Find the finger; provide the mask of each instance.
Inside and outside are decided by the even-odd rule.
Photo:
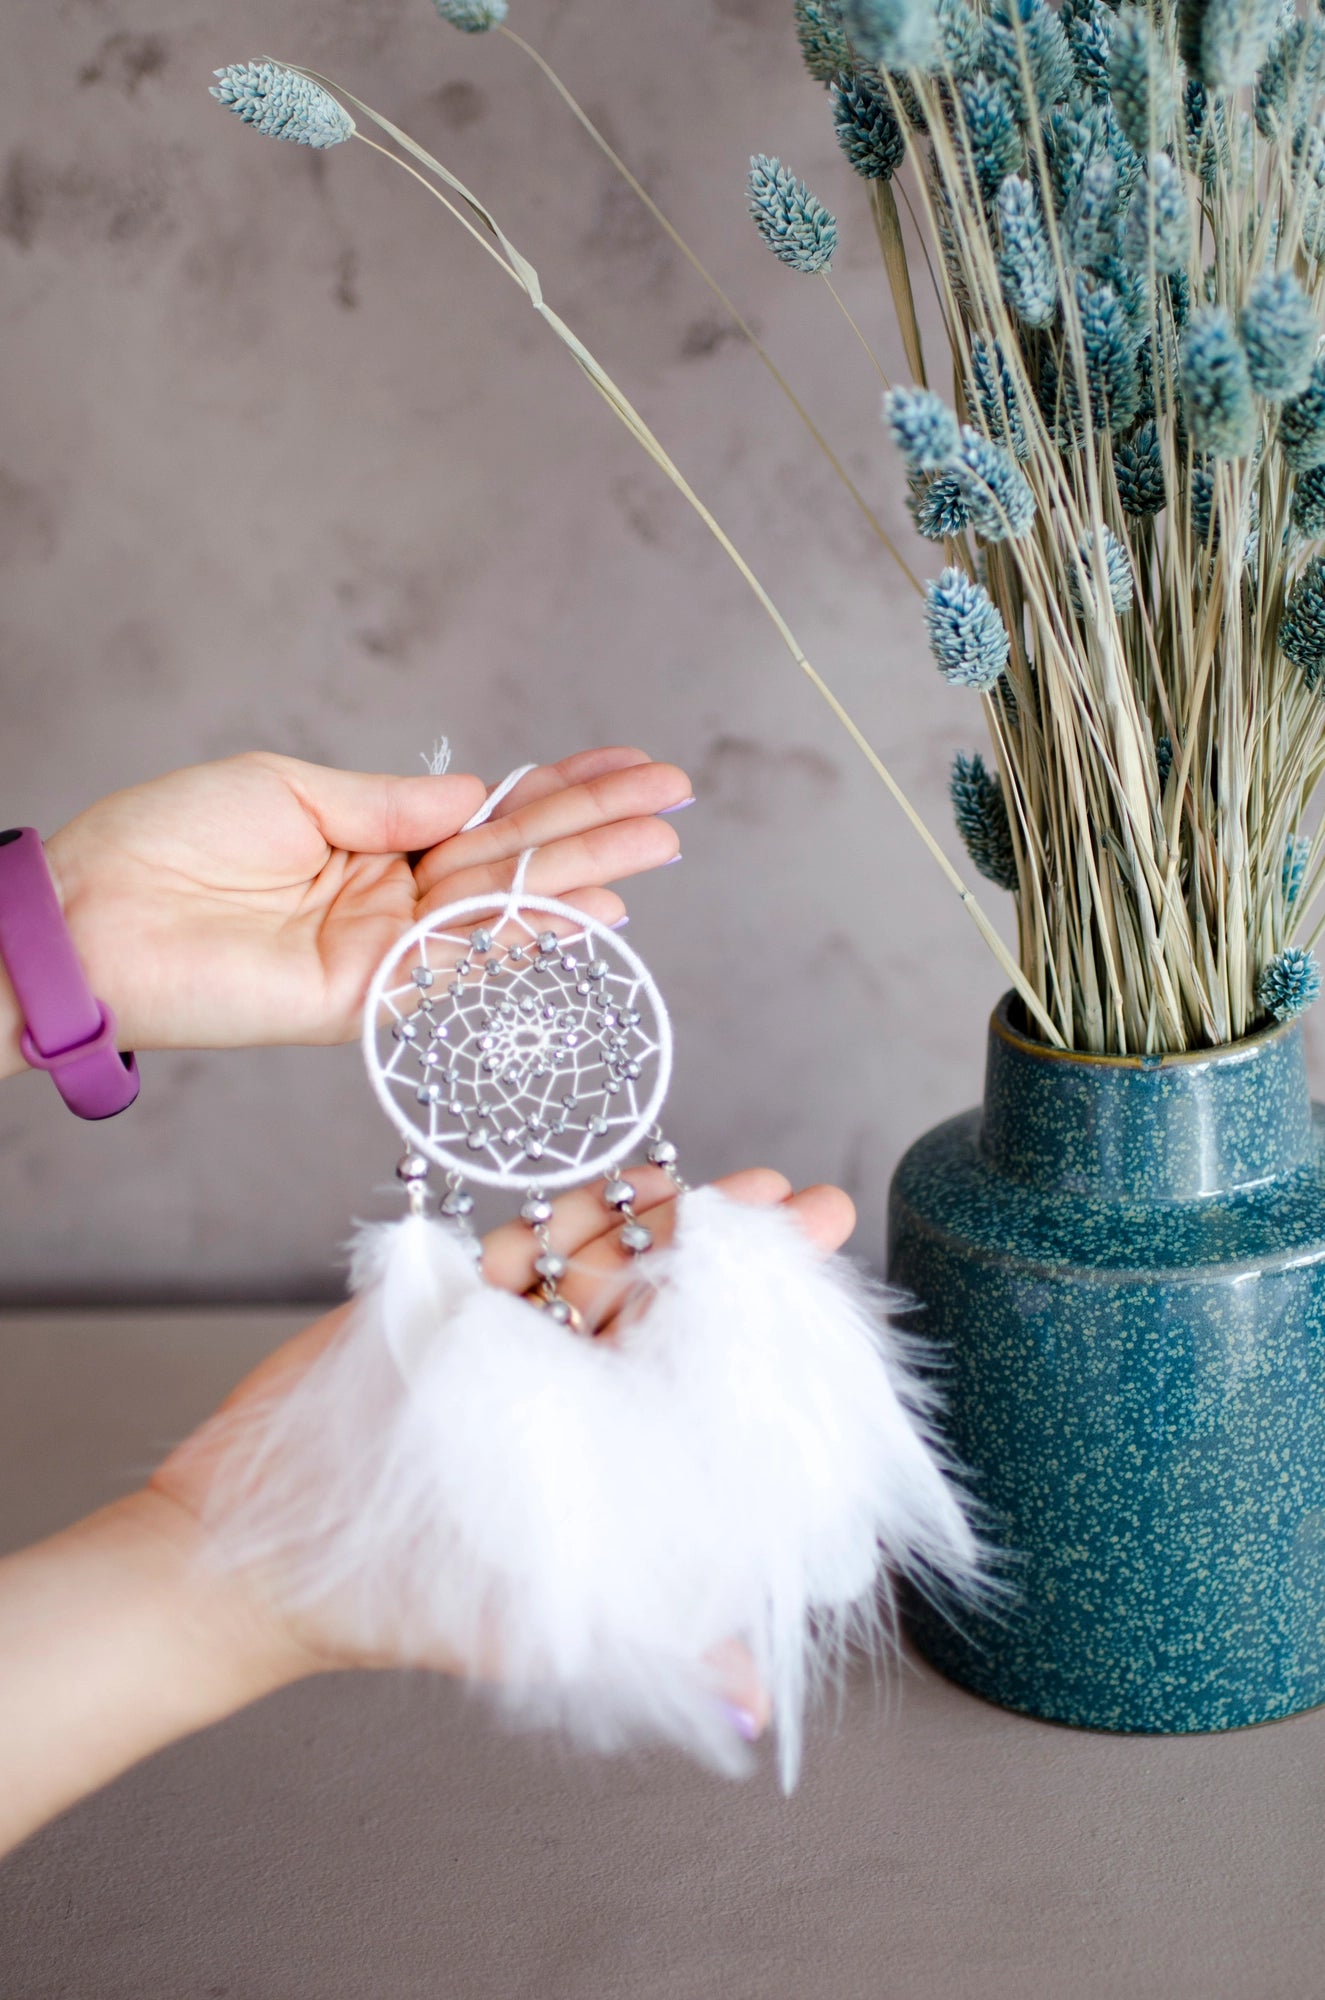
[[[623,1248],[620,1238],[621,1223],[588,1242],[574,1258],[558,1287],[589,1327],[600,1333],[609,1328],[622,1306],[636,1270],[635,1256]],[[754,1206],[783,1206],[795,1214],[797,1201],[785,1177],[771,1169],[753,1169],[727,1177],[717,1184],[732,1200]],[[636,1217],[650,1229],[654,1250],[667,1250],[674,1241],[680,1208],[675,1187],[670,1198],[650,1205],[642,1195],[633,1206]],[[639,1188],[633,1169],[628,1177]]]
[[[616,771],[559,789],[445,842],[444,846],[422,855],[414,870],[420,892],[427,895],[441,879],[471,869],[513,859],[526,849],[543,847],[624,821],[630,822],[668,810],[690,796],[691,788],[686,775],[673,765],[647,763]]]
[[[560,898],[587,887],[598,887],[667,865],[680,855],[679,835],[671,824],[653,817],[624,821],[538,846],[529,863],[524,886],[533,895]],[[518,859],[507,858],[457,867],[435,874],[422,893],[418,908],[421,915],[467,897],[489,895],[500,898],[511,887]],[[420,869],[415,880],[422,885]]]
[[[632,747],[622,746],[585,750],[552,764],[539,766],[527,773],[494,810],[493,819],[503,817],[548,795],[617,770],[648,764],[652,761],[646,752]]]
[[[854,1220],[854,1207],[841,1189],[818,1187],[793,1194],[784,1178],[768,1170],[755,1170],[717,1183],[731,1198],[759,1205],[781,1205],[824,1252],[835,1250],[845,1241]],[[559,1287],[584,1320],[600,1336],[611,1331],[634,1271],[634,1258],[620,1245],[619,1230],[586,1244]],[[674,1239],[678,1207],[675,1201],[635,1211],[652,1231],[655,1248],[667,1248]]]
[[[579,1256],[596,1237],[611,1233],[619,1226],[616,1216],[606,1208],[602,1198],[603,1179],[558,1198],[548,1232],[551,1247],[566,1258]],[[529,1225],[518,1220],[497,1227],[484,1238],[483,1273],[490,1283],[518,1293],[527,1290],[537,1281],[533,1266],[542,1249]],[[640,1200],[657,1203],[675,1195],[675,1185],[662,1168],[645,1164],[629,1171]]]
[[[593,888],[561,895],[560,900],[609,929],[624,928],[629,919],[626,904],[620,896],[605,888]]]
[[[772,1702],[760,1682],[753,1658],[745,1645],[731,1638],[712,1649],[706,1656],[706,1664],[711,1668],[722,1699],[730,1710],[730,1719],[740,1735],[752,1741],[762,1734],[772,1716]]]
[[[842,1247],[854,1231],[856,1220],[855,1204],[842,1188],[827,1184],[820,1184],[800,1191],[795,1198],[795,1207],[798,1218],[814,1241],[827,1253]]]
[[[601,1275],[630,1261],[616,1240],[621,1225],[616,1215],[607,1209],[602,1199],[603,1180],[563,1196],[556,1203],[547,1235],[552,1249],[588,1270],[591,1285],[601,1282]],[[484,1239],[484,1271],[490,1282],[515,1291],[527,1291],[537,1280],[533,1265],[542,1248],[528,1225],[518,1221],[497,1228]],[[664,1169],[644,1163],[624,1170],[636,1192],[635,1211],[669,1241],[671,1228],[659,1219],[674,1208],[678,1189]],[[715,1184],[734,1199],[762,1203],[778,1202],[791,1191],[786,1178],[771,1169],[751,1169],[727,1177]]]
[[[279,756],[272,761],[329,846],[352,853],[395,854],[430,849],[454,836],[483,802],[484,790],[481,779],[465,774],[403,776],[342,771]]]

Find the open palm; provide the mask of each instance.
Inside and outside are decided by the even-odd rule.
[[[483,782],[472,776],[393,777],[336,771],[263,752],[185,770],[106,798],[71,822],[45,844],[68,924],[94,990],[116,1013],[121,1047],[152,1048],[336,1042],[351,1038],[371,974],[391,944],[419,915],[447,900],[505,886],[520,850],[538,847],[528,884],[537,893],[563,896],[603,922],[615,922],[624,907],[605,884],[667,861],[678,851],[675,831],[652,816],[680,804],[690,791],[683,773],[631,749],[588,752],[527,774],[484,827],[461,831],[486,796]]]
[[[201,1526],[219,1453],[233,1439],[235,1419],[290,1392],[341,1329],[352,1307],[347,1304],[324,1316],[274,1352],[236,1388],[216,1416],[177,1449],[149,1481],[150,1496],[172,1517],[167,1532],[185,1548],[202,1549]],[[633,1263],[620,1241],[622,1223],[605,1207],[601,1182],[560,1197],[549,1228],[550,1244],[570,1262],[559,1288],[599,1338],[612,1337],[612,1311],[624,1296],[621,1281]],[[287,1618],[242,1576],[231,1580],[228,1614],[253,1648],[270,1658],[275,1678],[340,1666],[428,1665],[446,1671],[462,1671],[457,1660],[369,1657],[347,1642],[331,1614],[306,1610]],[[751,1168],[716,1183],[733,1199],[760,1205],[784,1204],[825,1252],[840,1248],[854,1224],[853,1204],[840,1189],[820,1185],[795,1194],[782,1174]],[[515,1293],[529,1292],[538,1284],[533,1263],[542,1246],[527,1225],[517,1220],[493,1231],[484,1241],[483,1271],[487,1282]],[[676,1188],[661,1168],[640,1164],[629,1171],[637,1193],[636,1209],[661,1248],[671,1241],[677,1213]],[[759,1727],[767,1720],[768,1704],[745,1648],[732,1642],[713,1657],[726,1697]],[[486,1671],[499,1678],[502,1664],[495,1649]]]

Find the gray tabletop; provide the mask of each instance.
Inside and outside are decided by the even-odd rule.
[[[863,1676],[811,1738],[801,1790],[783,1801],[767,1765],[743,1786],[719,1782],[667,1753],[601,1763],[501,1732],[474,1697],[428,1676],[341,1675],[291,1690],[155,1759],[36,1838],[0,1869],[0,1993],[4,2000],[557,2000],[1146,2000],[1315,2000],[1325,1993],[1325,1711],[1222,1738],[1114,1739],[1042,1725],[986,1707],[913,1663],[880,1690]],[[301,1315],[203,1313],[11,1316],[0,1322],[0,1533],[9,1545],[46,1531],[125,1487]]]

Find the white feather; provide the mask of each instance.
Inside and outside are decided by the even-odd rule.
[[[613,1345],[568,1332],[529,1302],[481,1284],[465,1246],[445,1225],[413,1218],[363,1232],[353,1264],[359,1296],[352,1318],[297,1384],[222,1431],[222,1455],[207,1514],[213,1552],[226,1566],[261,1573],[280,1602],[319,1621],[351,1653],[447,1663],[489,1681],[513,1720],[557,1723],[599,1749],[662,1735],[729,1773],[748,1768],[748,1752],[721,1711],[718,1675],[706,1657],[727,1634],[723,1606],[706,1591],[704,1506],[684,1438],[651,1400],[652,1383]]]
[[[936,1394],[912,1365],[919,1348],[887,1325],[888,1298],[843,1257],[825,1256],[786,1210],[741,1204],[708,1187],[682,1198],[675,1247],[652,1261],[651,1288],[622,1340],[659,1377],[659,1405],[700,1455],[713,1561],[723,1568],[713,1581],[733,1631],[747,1640],[774,1703],[784,1787],[796,1781],[806,1687],[853,1635],[870,1639],[878,1628],[878,1593],[894,1570],[929,1588],[969,1597],[981,1589],[981,1550],[932,1429]]]
[[[354,1262],[357,1304],[345,1327],[291,1391],[242,1416],[225,1439],[209,1517],[215,1547],[226,1564],[264,1573],[274,1593],[359,1654],[453,1663],[476,1678],[491,1678],[514,1719],[558,1722],[598,1748],[661,1734],[726,1771],[744,1768],[747,1753],[721,1712],[711,1653],[732,1636],[746,1640],[775,1705],[784,1785],[795,1783],[807,1686],[853,1633],[872,1634],[883,1566],[966,1590],[978,1579],[978,1546],[928,1430],[933,1404],[869,1290],[845,1259],[824,1257],[786,1213],[736,1204],[710,1188],[682,1197],[675,1248],[649,1259],[620,1336],[596,1341],[562,1328],[529,1302],[483,1285],[466,1244],[446,1225],[416,1217],[362,1233]]]

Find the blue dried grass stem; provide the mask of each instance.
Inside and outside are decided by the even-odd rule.
[[[929,852],[1042,1031],[1054,1046],[1064,1045],[1058,1027],[989,918],[902,787],[839,698],[804,653],[790,625],[740,551],[685,478],[637,410],[587,348],[545,300],[537,269],[518,251],[477,196],[395,124],[329,78],[291,64],[289,70],[346,101],[443,184],[438,189],[399,155],[356,132],[356,136],[418,180],[504,268],[575,360],[591,385],[696,513],[732,563],[778,633],[793,660],[866,759]]]
[[[1057,37],[1028,0],[995,15],[992,74],[1021,107],[1024,194],[1005,232],[989,206],[999,136],[979,90],[951,94],[975,107],[976,145],[943,114],[942,84],[920,73],[908,81],[935,152],[917,190],[936,244],[939,300],[973,417],[991,442],[1012,443],[1006,409],[1022,415],[1021,464],[1062,548],[1036,534],[1000,543],[987,562],[987,585],[1019,637],[1024,619],[1046,723],[1009,738],[1010,777],[1032,826],[1029,906],[1045,866],[1044,905],[1066,896],[1073,909],[1071,993],[1055,986],[1046,937],[1022,934],[1023,961],[1078,1046],[1178,1048],[1236,1037],[1256,1018],[1256,914],[1277,892],[1285,825],[1322,729],[1305,675],[1277,646],[1279,541],[1290,518],[1304,535],[1325,523],[1325,364],[1306,381],[1320,303],[1317,279],[1307,313],[1287,285],[1257,290],[1257,273],[1294,270],[1304,226],[1325,246],[1325,117],[1300,145],[1299,191],[1280,213],[1258,212],[1243,108],[1196,80],[1184,108],[1189,159],[1172,160],[1180,79],[1168,16],[1136,5],[1097,19],[1094,0],[1065,0],[1061,15],[1078,95],[1047,103]],[[920,527],[956,547],[974,533],[970,501],[950,467],[918,473],[911,502]],[[1109,601],[1075,656],[1058,617],[1078,564],[1073,537],[1103,554],[1104,574],[1078,586]],[[1267,63],[1281,83],[1256,95],[1262,125],[1300,101],[1285,80],[1314,64],[1325,35],[1308,23]],[[1255,824],[1232,879],[1217,861],[1226,811],[1263,783],[1277,802],[1263,830]],[[1210,43],[1224,67],[1204,70],[1213,85],[1248,58],[1229,41],[1227,9]],[[1180,749],[1167,786],[1160,786],[1153,744],[1172,727]],[[1318,643],[1298,594],[1286,626],[1290,649]],[[1064,417],[1061,458],[1044,437],[1040,404]],[[1038,799],[1074,800],[1064,819],[1046,822]],[[1184,899],[1183,878],[1222,886]],[[1257,776],[1257,757],[1288,761]],[[986,577],[980,549],[964,556]],[[1047,403],[1034,391],[1056,379]],[[1203,209],[1204,242],[1191,226]]]
[[[870,528],[917,596],[921,593],[921,583],[813,417],[740,310],[580,104],[556,70],[536,48],[506,23],[497,32],[535,66],[580,126],[712,294],[766,370]]]
[[[984,549],[958,468],[921,473],[916,512],[934,528],[962,525],[961,545],[1028,655],[1037,702],[1009,736],[1006,768],[1032,856],[1020,929],[1023,970],[1069,1039],[1085,1047],[1184,1047],[1241,1033],[1255,1008],[1254,912],[1276,895],[1286,827],[1300,817],[1300,787],[1325,704],[1274,636],[1286,593],[1278,587],[1279,540],[1290,518],[1303,533],[1319,518],[1316,469],[1325,459],[1325,392],[1298,388],[1305,334],[1285,364],[1274,325],[1258,324],[1251,287],[1258,272],[1294,269],[1303,239],[1325,245],[1325,121],[1300,135],[1290,171],[1298,191],[1281,213],[1257,215],[1240,107],[1196,82],[1186,98],[1187,140],[1216,257],[1210,281],[1174,247],[1182,218],[1177,201],[1134,198],[1146,179],[1136,152],[1164,153],[1163,104],[1176,75],[1167,18],[1160,15],[1162,67],[1144,77],[1145,120],[1128,133],[1104,90],[1134,10],[1105,18],[1098,0],[1067,0],[1056,24],[1031,0],[995,8],[983,33],[991,70],[1023,120],[1024,179],[1050,195],[1041,220],[1049,313],[1033,328],[1008,308],[997,267],[1002,245],[968,154],[963,166],[945,118],[943,92],[975,78],[969,9],[941,0],[934,11],[942,57],[882,81],[898,128],[931,135],[937,178],[917,150],[915,196],[943,255],[936,272],[948,340],[985,442],[1015,449],[1045,527]],[[1069,552],[1106,529],[1137,565],[1137,608],[1117,627],[1110,606],[1081,642],[1070,631]],[[1179,881],[1219,881],[1220,812],[1250,784],[1269,717],[1286,768],[1265,776],[1277,803],[1227,888],[1185,899]],[[1313,35],[1277,38],[1255,89],[1258,129],[1287,155]],[[880,214],[897,215],[889,180],[876,180],[869,192],[915,380],[924,382],[900,302],[910,291],[898,226],[889,240]],[[1177,344],[1195,305],[1191,405],[1203,446],[1230,454],[1212,464],[1193,451],[1192,420],[1175,407]],[[1212,368],[1200,313],[1210,305],[1230,316],[1253,406],[1249,425],[1237,394],[1238,356],[1226,341]],[[1043,911],[1065,895],[1072,915],[1065,983],[1047,950]],[[1060,455],[1046,436],[1034,385],[1056,371],[1065,424]],[[1171,726],[1180,751],[1161,798],[1153,743]],[[1176,169],[1150,166],[1154,178],[1197,192],[1184,158]],[[1061,824],[1043,820],[1046,794],[1073,802]],[[867,120],[851,137],[867,166],[875,136]],[[898,32],[911,32],[901,0],[887,15]],[[1074,822],[1092,842],[1079,860],[1070,836]],[[1208,531],[1188,557],[1198,516]],[[1221,938],[1216,967],[1204,939]]]

